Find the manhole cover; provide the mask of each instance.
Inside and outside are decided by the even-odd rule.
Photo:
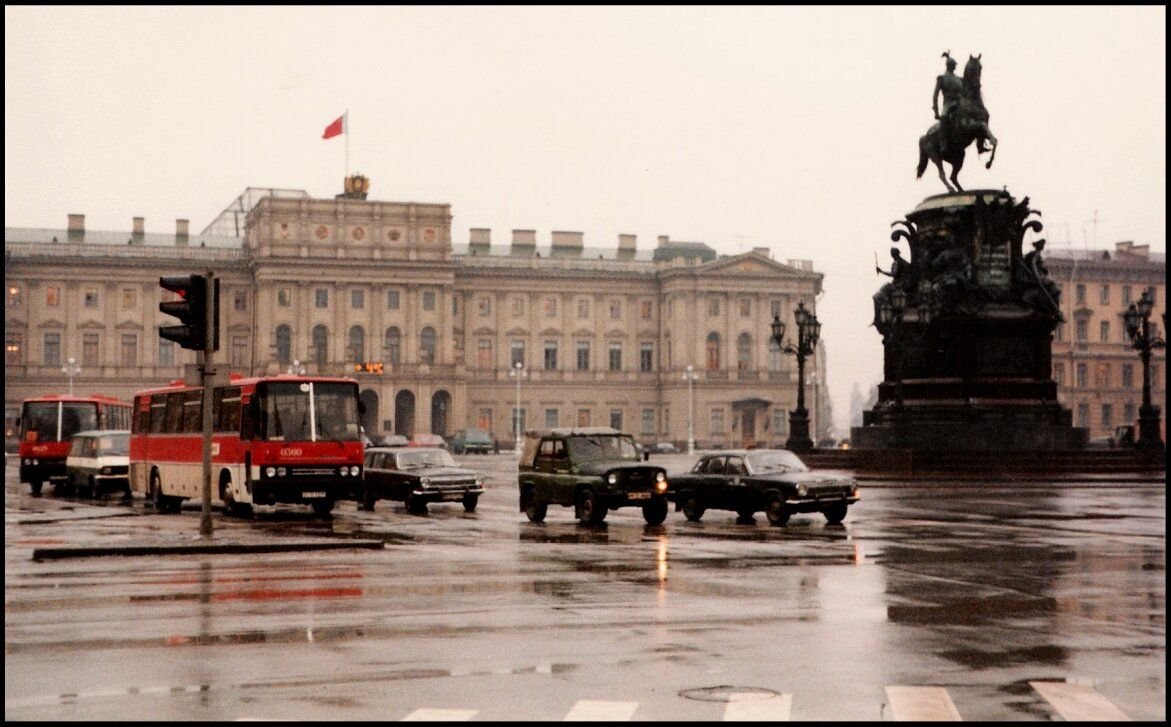
[[[766,688],[748,687],[742,687],[727,685],[689,689],[681,691],[679,695],[685,698],[702,701],[723,702],[738,702],[769,699],[778,696],[778,692]]]

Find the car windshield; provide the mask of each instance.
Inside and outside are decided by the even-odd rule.
[[[418,451],[402,452],[397,454],[398,469],[413,469],[425,467],[434,467],[457,466],[451,454],[445,450],[436,450],[432,451]]]
[[[639,461],[640,459],[632,438],[627,435],[602,435],[572,436],[567,439],[567,445],[570,456],[574,462],[579,462],[598,460],[622,460]]]
[[[774,472],[805,472],[809,469],[795,454],[789,451],[758,451],[747,453],[746,458],[750,473],[755,474]]]

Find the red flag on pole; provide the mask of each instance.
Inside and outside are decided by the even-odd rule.
[[[343,114],[327,126],[324,131],[322,138],[325,139],[329,139],[345,132],[345,126],[346,114]]]

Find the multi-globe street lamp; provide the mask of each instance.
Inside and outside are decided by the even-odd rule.
[[[790,413],[790,434],[785,447],[794,452],[807,452],[812,449],[813,443],[809,433],[809,416],[805,406],[804,390],[805,386],[804,373],[805,359],[813,354],[820,335],[820,324],[815,315],[805,309],[803,301],[799,301],[798,306],[794,313],[797,332],[797,345],[785,344],[784,339],[786,325],[777,314],[771,324],[772,339],[782,353],[796,356],[798,364],[798,391],[797,408]]]
[[[81,373],[82,369],[74,357],[69,357],[66,363],[61,370],[68,378],[68,391],[69,395],[72,395],[74,390],[73,385],[73,381],[74,377]]]
[[[683,376],[683,380],[687,382],[688,388],[688,455],[695,455],[694,422],[694,407],[693,386],[698,377],[692,365],[688,365]]]
[[[298,360],[294,360],[289,366],[286,373],[298,375],[305,375],[306,369],[304,365]]]
[[[1163,444],[1160,434],[1160,408],[1151,404],[1150,360],[1152,350],[1164,348],[1166,344],[1164,339],[1151,331],[1149,319],[1154,303],[1149,291],[1144,291],[1137,302],[1131,304],[1123,316],[1126,333],[1134,349],[1139,351],[1143,369],[1143,401],[1139,413],[1139,430],[1136,445],[1141,448],[1161,448]]]
[[[515,450],[518,456],[521,454],[522,448],[521,413],[521,379],[528,375],[522,362],[516,361],[509,372],[509,376],[516,379],[516,407],[514,411],[515,427]]]

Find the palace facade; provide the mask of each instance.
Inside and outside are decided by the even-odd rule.
[[[66,229],[5,228],[6,430],[12,431],[22,398],[52,392],[100,393],[130,399],[136,390],[192,375],[195,354],[159,337],[158,327],[176,322],[157,310],[165,295],[158,277],[213,271],[220,281],[220,348],[212,363],[244,375],[303,372],[356,377],[365,406],[364,425],[369,434],[432,432],[448,435],[463,427],[479,426],[510,447],[518,427],[612,425],[644,442],[671,441],[684,447],[691,431],[699,447],[783,444],[797,396],[797,363],[771,343],[769,323],[778,314],[793,332],[793,311],[800,302],[815,313],[823,276],[807,261],[776,262],[767,248],[721,257],[705,244],[658,238],[653,249],[640,248],[634,235],[620,235],[615,248],[587,248],[581,232],[553,231],[546,243],[533,230],[515,229],[506,243],[493,242],[491,229],[471,228],[467,243],[452,243],[450,204],[368,201],[364,189],[349,188],[335,199],[318,199],[296,190],[247,190],[198,236],[189,233],[187,220],[177,220],[174,234],[145,233],[143,218],[133,218],[131,232],[87,231],[83,214],[69,214]],[[823,345],[806,365],[806,399],[815,440],[830,430]],[[72,358],[80,370],[72,377],[62,370]]]

